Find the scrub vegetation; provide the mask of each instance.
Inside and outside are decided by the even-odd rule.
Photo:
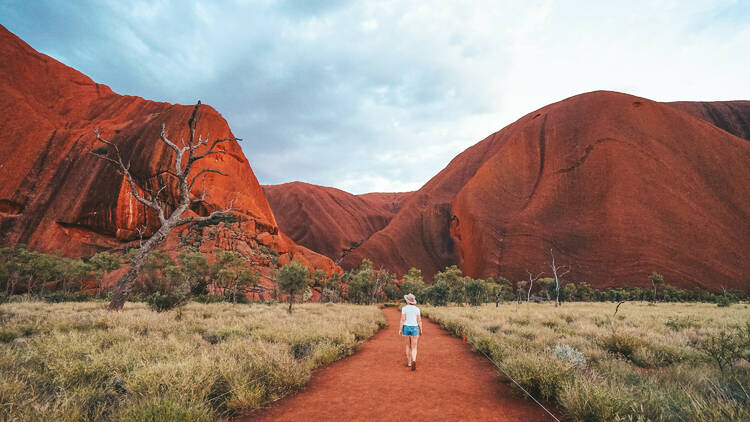
[[[550,303],[510,303],[472,307],[424,307],[421,312],[458,336],[464,334],[473,347],[486,355],[538,399],[558,406],[572,421],[750,421],[750,311],[744,303],[723,307],[698,303],[665,303],[625,302],[615,314],[617,303],[567,303],[557,309]]]
[[[386,323],[377,307],[342,304],[299,304],[290,315],[282,304],[201,304],[192,302],[173,311],[155,312],[142,303],[127,303],[122,312],[108,312],[104,301],[52,304],[43,302],[5,303],[0,308],[0,420],[38,420],[193,421],[222,420],[264,405],[302,388],[307,382],[313,369],[351,354],[358,346]]]

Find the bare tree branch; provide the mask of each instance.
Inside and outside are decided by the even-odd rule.
[[[538,280],[544,273],[542,272],[538,273],[535,277],[530,271],[526,270],[527,273],[529,278],[529,286],[527,294],[527,304],[530,300],[530,293],[532,289],[533,283],[533,282]]]
[[[173,149],[176,153],[180,154],[180,148],[168,139],[166,135],[166,128],[164,123],[162,123],[161,127],[160,136],[160,140]]]
[[[182,218],[177,221],[176,225],[182,225],[190,223],[207,221],[219,217],[224,217],[230,214],[233,209],[232,207],[233,199],[227,208],[223,210],[217,210],[213,212],[206,216],[190,217],[186,218]]]
[[[94,132],[97,140],[112,148],[116,154],[117,160],[113,159],[104,155],[94,154],[98,158],[103,159],[117,166],[119,172],[123,174],[128,182],[131,194],[139,202],[157,211],[161,223],[165,223],[164,212],[160,204],[156,201],[153,195],[150,200],[143,197],[138,193],[138,186],[134,180],[129,170],[129,165],[126,166],[123,161],[118,147],[110,141],[103,139],[100,134],[97,128]]]
[[[561,278],[570,272],[570,266],[558,266],[556,263],[552,248],[550,249],[551,263],[551,267],[553,274],[555,282],[555,288],[556,294],[555,303],[555,307],[559,307],[559,295],[561,283]]]
[[[197,173],[195,177],[193,177],[193,178],[189,184],[188,188],[188,192],[192,192],[192,187],[193,189],[194,184],[201,175],[208,173],[215,173],[223,176],[227,176],[229,175],[216,169],[214,169],[206,168]],[[205,177],[204,180],[205,182]]]
[[[226,174],[217,169],[206,168],[191,177],[190,173],[194,163],[208,155],[225,151],[216,150],[216,146],[221,143],[240,139],[236,138],[224,138],[211,141],[209,135],[205,139],[199,135],[197,142],[195,136],[201,102],[197,102],[188,121],[189,133],[187,140],[181,138],[182,147],[178,146],[167,137],[166,125],[162,124],[159,139],[176,153],[171,164],[172,169],[161,170],[155,175],[158,185],[156,192],[151,192],[148,187],[137,185],[129,169],[130,165],[125,164],[117,145],[100,137],[99,131],[95,131],[97,140],[106,145],[107,154],[99,154],[97,149],[92,154],[112,164],[119,173],[123,174],[129,185],[131,195],[143,204],[157,211],[161,225],[145,242],[142,241],[143,231],[139,226],[137,230],[141,239],[141,246],[131,261],[129,271],[119,279],[108,309],[121,310],[149,253],[168,237],[169,233],[177,226],[197,222],[207,221],[219,217],[230,215],[234,201],[230,201],[228,208],[211,212],[208,216],[181,218],[193,203],[204,201],[208,195],[206,191],[206,174],[213,173],[226,176]],[[173,202],[161,198],[163,193],[168,192],[167,187],[174,185],[160,177],[163,173],[176,179],[178,194]],[[202,178],[203,187],[200,197],[192,199],[191,194],[195,182]],[[210,144],[204,153],[196,155],[196,150]],[[171,212],[165,217],[164,207],[169,206]],[[139,194],[140,189],[145,195]],[[187,152],[187,159],[183,160]]]

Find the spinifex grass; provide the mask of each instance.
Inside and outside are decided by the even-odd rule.
[[[750,421],[750,366],[746,360],[739,358],[722,372],[701,346],[708,338],[721,339],[721,331],[736,333],[750,322],[750,311],[744,303],[723,308],[710,304],[653,304],[628,302],[622,305],[617,315],[613,315],[616,303],[567,303],[558,309],[550,304],[504,304],[497,308],[493,304],[480,307],[424,307],[422,312],[459,336],[465,332],[468,342],[489,356],[536,397],[559,406],[570,419],[584,421]]]
[[[340,304],[306,304],[295,307],[293,314],[288,314],[284,305],[190,304],[180,311],[158,313],[148,310],[145,305],[128,303],[123,312],[107,312],[103,302],[57,304],[29,303],[0,305],[0,420],[183,420],[187,421],[216,420],[258,407],[303,387],[308,380],[312,369],[351,354],[360,342],[374,334],[385,322],[378,308]]]

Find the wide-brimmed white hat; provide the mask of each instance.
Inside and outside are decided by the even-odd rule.
[[[409,304],[413,304],[412,305],[417,303],[416,300],[415,296],[413,294],[409,293],[410,294],[404,295],[404,297],[405,301]]]

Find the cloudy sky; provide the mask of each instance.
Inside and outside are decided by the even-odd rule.
[[[46,1],[4,0],[0,2],[0,23],[36,48],[121,93],[162,101],[188,104],[200,99],[220,110],[237,136],[244,138],[243,148],[262,185],[300,180],[355,192],[416,190],[460,152],[523,115],[545,105],[582,92],[604,89],[621,91],[657,100],[717,100],[750,99],[750,1],[447,1],[192,1]]]

